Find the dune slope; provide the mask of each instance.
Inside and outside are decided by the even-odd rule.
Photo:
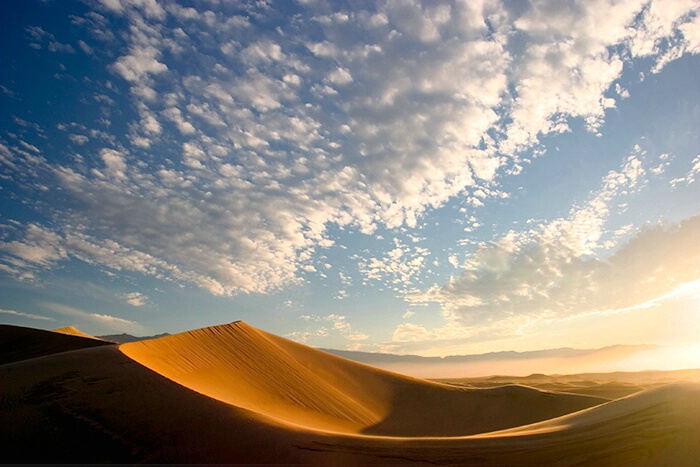
[[[700,383],[676,383],[651,389],[605,404],[554,419],[522,427],[461,438],[410,438],[400,441],[396,439],[379,437],[366,441],[354,439],[348,437],[316,441],[307,448],[334,452],[370,454],[380,457],[394,456],[437,464],[462,465],[533,466],[551,465],[574,466],[630,466],[641,467],[682,466],[687,467],[696,466],[700,453],[700,407],[697,403],[700,398]]]
[[[191,367],[179,377],[196,379],[193,374],[212,372],[221,349],[214,334],[239,350],[224,358],[233,361],[238,354],[236,380],[225,380],[231,388],[215,388],[221,395],[247,403],[247,409],[202,394],[143,366],[111,344],[81,349],[0,365],[0,412],[8,423],[0,423],[0,442],[5,462],[44,463],[235,463],[341,465],[383,464],[512,466],[533,465],[596,466],[695,466],[700,455],[700,383],[671,384],[641,391],[631,396],[531,424],[487,432],[475,406],[505,421],[497,404],[504,404],[510,412],[526,412],[546,406],[540,399],[549,395],[518,386],[456,392],[446,385],[433,384],[353,364],[240,324],[197,331],[167,345],[158,342],[155,354],[171,352],[171,344],[186,356]],[[469,425],[481,433],[468,436],[384,436],[370,431],[397,432],[391,423],[417,425],[415,419],[433,425],[439,424],[420,412],[437,410],[445,424],[468,413]],[[336,407],[350,398],[363,410],[363,416],[354,416]],[[22,327],[14,332],[26,334],[24,343],[46,336]],[[384,419],[368,427],[363,425],[366,416],[384,415]],[[155,361],[153,346],[134,349]],[[197,337],[207,352],[189,346],[190,337]],[[318,383],[325,392],[329,383],[336,392],[318,395]],[[313,414],[312,422],[296,419],[298,415]],[[282,411],[282,416],[265,407],[268,402]],[[310,426],[324,421],[332,430]],[[306,380],[309,371],[322,381]],[[435,406],[447,403],[452,414]],[[264,354],[261,339],[267,342],[269,354]],[[178,365],[183,363],[177,353],[171,356]],[[292,391],[288,394],[274,392],[283,387]],[[415,401],[415,396],[436,398]],[[456,403],[460,399],[466,412]]]
[[[511,386],[481,390],[458,387],[403,376],[356,363],[261,331],[241,322],[211,327],[151,340],[120,345],[121,352],[143,365],[184,386],[218,400],[294,425],[300,425],[322,430],[392,436],[460,436],[508,428],[547,419],[602,403],[604,399],[589,396],[556,394],[521,386]]]
[[[0,366],[0,411],[3,421],[0,425],[0,443],[3,447],[3,463],[72,464],[116,463],[120,464],[159,463],[171,464],[182,463],[263,463],[326,463],[313,460],[344,458],[343,453],[320,453],[295,447],[312,439],[287,428],[278,427],[257,415],[201,395],[163,377],[128,358],[114,344],[54,354]],[[353,454],[348,454],[348,458],[358,458]]]
[[[56,332],[9,325],[0,325],[0,365],[23,360],[49,355],[55,353],[112,344],[104,341]]]

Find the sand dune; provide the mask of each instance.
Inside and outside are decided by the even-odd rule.
[[[61,328],[54,329],[51,331],[63,334],[77,336],[91,339],[100,340],[104,340],[83,332],[76,328],[72,326],[61,327]]]
[[[0,365],[0,411],[9,423],[0,423],[0,438],[5,462],[132,463],[236,463],[342,465],[380,464],[473,465],[695,466],[700,455],[700,383],[659,385],[613,401],[577,395],[545,392],[515,384],[480,389],[418,380],[351,362],[274,336],[240,322],[122,346],[108,345],[67,351]],[[82,338],[4,325],[0,330],[0,343],[13,334],[20,346],[45,338],[47,333],[64,338]],[[568,382],[541,375],[531,381],[556,388],[594,388],[604,383],[573,378]]]
[[[481,390],[452,386],[399,375],[347,360],[258,330],[241,321],[152,340],[120,345],[120,350],[132,359],[186,387],[221,401],[290,423],[323,430],[391,436],[459,436],[496,430],[539,421],[602,403],[604,399],[588,396],[555,394],[521,386],[511,386]]]
[[[315,443],[314,448],[347,453],[353,452],[383,456],[400,455],[406,458],[440,464],[477,465],[509,465],[644,466],[695,466],[700,452],[700,428],[697,422],[700,412],[697,401],[700,396],[700,384],[682,383],[651,389],[625,398],[548,421],[512,429],[460,438],[422,439],[412,438],[401,441],[385,438],[375,438],[370,443],[347,438]]]
[[[9,325],[0,325],[0,364],[9,363],[67,351],[110,344],[97,339],[91,339],[75,335]]]
[[[535,374],[523,377],[505,376],[496,376],[485,378],[462,378],[440,379],[438,381],[469,387],[482,388],[497,387],[502,385],[515,383],[549,391],[589,395],[610,399],[617,399],[648,389],[675,382],[687,382],[700,383],[700,369],[686,369],[682,370],[669,370],[665,371],[651,370],[636,372],[591,373],[560,375],[551,375]]]

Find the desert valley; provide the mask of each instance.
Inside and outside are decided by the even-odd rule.
[[[118,345],[88,336],[71,327],[52,331],[5,325],[0,326],[2,431],[5,461],[32,463],[216,463],[349,465],[374,464],[463,465],[573,465],[694,466],[700,455],[700,370],[515,377],[458,378],[433,381],[406,376],[358,363],[275,336],[240,321],[153,339]]]

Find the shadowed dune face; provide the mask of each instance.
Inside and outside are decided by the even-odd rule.
[[[62,463],[75,464],[112,463],[125,464],[152,463],[308,463],[316,453],[293,447],[304,440],[296,432],[273,424],[245,411],[201,395],[163,377],[128,358],[112,344],[98,347],[59,353],[0,366],[0,413],[4,414],[0,427],[0,443],[3,447],[3,462],[53,464]],[[338,455],[332,454],[323,457],[333,459]]]
[[[425,460],[437,465],[526,466],[560,465],[565,466],[614,466],[657,467],[674,466],[697,467],[700,454],[700,427],[697,422],[700,418],[700,383],[676,383],[641,392],[615,401],[543,422],[511,429],[462,438],[408,438],[401,445],[400,452],[403,457],[416,460]],[[313,444],[316,449],[338,452],[380,456],[396,455],[397,439],[376,437],[371,444],[347,437]]]
[[[479,390],[436,383],[398,375],[343,359],[258,330],[240,322],[165,337],[121,345],[120,350],[135,361],[184,386],[218,400],[291,424],[329,431],[390,436],[461,436],[507,428],[551,418],[602,403],[605,399],[581,395],[549,393],[522,386],[512,386]]]
[[[8,325],[0,325],[0,365],[4,364],[73,350],[112,344],[102,340],[63,333]]]

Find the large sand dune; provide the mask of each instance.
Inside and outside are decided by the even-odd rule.
[[[29,462],[298,463],[327,465],[389,464],[526,465],[668,465],[693,466],[700,456],[700,385],[691,383],[663,385],[612,401],[590,396],[541,391],[524,386],[508,385],[483,389],[418,380],[361,365],[282,339],[239,322],[122,346],[109,345],[62,352],[0,365],[0,407],[4,421],[0,426],[4,460]],[[9,334],[26,332],[25,345],[36,333],[21,327]],[[582,384],[567,383],[569,389],[588,387]],[[10,327],[0,328],[0,341]]]
[[[458,436],[497,430],[551,418],[605,402],[595,397],[549,393],[522,386],[509,386],[484,390],[458,387],[407,377],[377,369],[334,356],[261,331],[240,321],[152,340],[120,345],[120,351],[141,364],[182,385],[218,400],[284,421],[323,430],[395,436]]]

